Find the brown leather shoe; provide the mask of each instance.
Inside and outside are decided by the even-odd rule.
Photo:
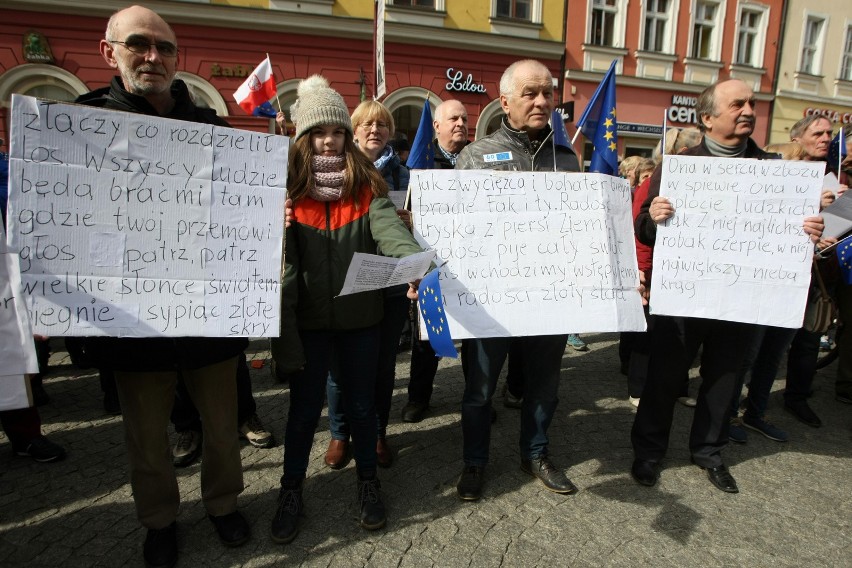
[[[326,465],[331,468],[336,470],[344,468],[348,464],[351,459],[351,454],[349,450],[349,441],[332,439],[329,444],[329,446],[324,459]]]
[[[393,454],[385,438],[380,437],[377,441],[376,449],[377,459],[377,465],[383,468],[387,468],[391,466],[393,461]]]

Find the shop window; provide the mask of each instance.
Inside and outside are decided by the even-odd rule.
[[[820,63],[823,40],[823,32],[826,22],[825,18],[811,15],[807,17],[804,29],[798,72],[804,73],[812,75],[816,75],[820,73]]]
[[[766,22],[768,22],[768,7],[754,4],[741,5],[738,20],[738,27],[736,36],[735,59],[735,64],[755,67],[762,67]]]
[[[842,58],[841,68],[839,78],[846,81],[852,81],[852,25],[847,27]]]
[[[670,34],[671,7],[672,3],[671,0],[647,0],[645,12],[643,49],[646,51],[666,53],[670,51]]]
[[[692,36],[690,54],[691,58],[702,60],[719,60],[718,30],[722,28],[720,18],[722,10],[719,2],[703,0],[696,0],[693,15]]]

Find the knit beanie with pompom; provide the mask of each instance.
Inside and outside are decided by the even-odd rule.
[[[314,75],[300,82],[297,89],[297,100],[291,107],[291,115],[296,126],[296,139],[309,132],[313,127],[323,125],[334,125],[344,127],[350,134],[354,134],[348,109],[341,95],[329,86],[328,80],[319,75]]]

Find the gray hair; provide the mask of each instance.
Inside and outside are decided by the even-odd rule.
[[[691,148],[698,145],[701,141],[703,137],[702,131],[695,127],[687,127],[682,129],[678,128],[671,128],[667,130],[665,137],[665,155],[678,154],[681,150]],[[661,145],[659,142],[655,147],[652,153],[652,159],[658,163],[662,160],[662,152]]]
[[[825,120],[831,123],[829,119],[824,116],[817,114],[812,114],[801,119],[793,125],[790,131],[790,138],[792,139],[801,137],[810,126],[819,120]]]
[[[500,79],[499,86],[500,95],[510,98],[514,93],[516,87],[514,74],[518,68],[527,65],[535,66],[545,71],[552,77],[549,69],[542,62],[532,59],[524,59],[512,63],[504,72]]]
[[[461,104],[461,105],[467,115],[467,110],[463,103],[456,99],[449,99],[444,101],[437,105],[433,114],[433,121],[437,121],[440,122],[443,118],[443,114],[444,110],[449,103],[455,102]]]
[[[706,129],[702,117],[706,115],[713,116],[720,116],[716,109],[715,90],[718,82],[707,87],[699,95],[696,106],[696,113],[698,121],[698,129],[703,133]]]

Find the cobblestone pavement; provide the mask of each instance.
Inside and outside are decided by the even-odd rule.
[[[287,387],[272,380],[268,364],[251,372],[260,416],[279,441],[273,449],[242,448],[246,488],[239,502],[254,531],[249,544],[234,550],[220,546],[199,499],[199,464],[178,471],[183,503],[178,520],[181,566],[398,566],[402,567],[509,566],[852,566],[852,506],[852,408],[833,400],[835,364],[817,374],[811,405],[825,423],[818,430],[799,423],[781,409],[783,380],[777,382],[770,402],[769,419],[791,434],[788,444],[776,443],[752,433],[746,446],[729,446],[723,454],[741,488],[737,496],[715,490],[700,469],[688,463],[687,430],[692,410],[678,405],[672,443],[659,484],[653,488],[639,487],[628,474],[632,456],[629,433],[634,413],[626,398],[626,379],[618,372],[616,334],[587,335],[590,352],[565,351],[560,407],[550,429],[551,454],[581,490],[576,496],[555,495],[518,469],[518,411],[504,408],[499,393],[484,499],[468,504],[457,499],[454,486],[461,468],[460,404],[462,381],[459,362],[445,359],[439,369],[432,409],[427,419],[415,426],[398,421],[405,400],[409,357],[400,355],[388,438],[397,455],[393,467],[379,472],[390,517],[386,529],[371,533],[358,528],[354,464],[339,472],[324,467],[322,459],[329,439],[325,415],[316,434],[305,492],[307,514],[298,537],[291,545],[275,545],[268,536],[282,467],[282,442],[289,397]],[[57,348],[45,386],[53,401],[40,409],[46,434],[69,450],[66,461],[41,465],[13,454],[7,439],[0,434],[0,566],[142,566],[141,547],[145,534],[135,518],[123,445],[121,417],[105,417],[96,373],[72,368],[59,340],[53,342]],[[269,358],[263,341],[252,342],[252,359]]]

